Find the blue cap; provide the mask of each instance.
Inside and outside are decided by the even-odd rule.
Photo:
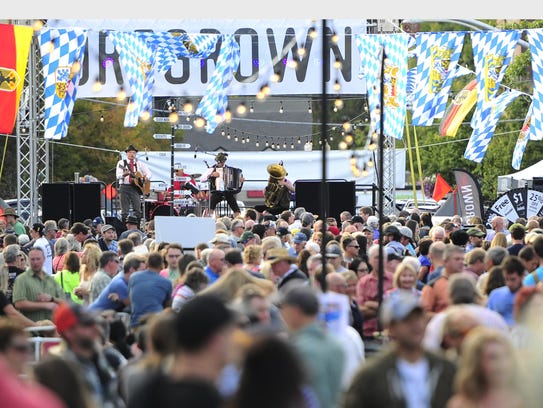
[[[104,224],[104,222],[102,218],[101,217],[97,217],[93,219],[92,223],[94,227],[98,226],[100,224]]]
[[[403,290],[398,290],[385,299],[381,307],[380,315],[381,321],[384,327],[388,326],[393,322],[404,320],[412,312],[416,310],[423,310],[419,300],[412,292]]]
[[[294,235],[293,240],[294,243],[300,243],[306,241],[307,241],[307,237],[304,233],[300,232],[299,232]]]

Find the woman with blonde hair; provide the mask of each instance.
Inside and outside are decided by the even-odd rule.
[[[247,283],[251,283],[255,284],[261,288],[267,296],[271,294],[275,291],[275,285],[270,280],[254,277],[247,271],[241,268],[230,268],[222,275],[210,286],[199,293],[202,294],[213,294],[217,295],[226,302],[229,302],[233,300],[241,287]]]
[[[260,270],[263,254],[262,248],[260,245],[250,244],[245,247],[243,253],[243,257],[244,267],[248,270],[255,272],[259,272]]]
[[[490,248],[497,246],[503,247],[506,248],[508,247],[506,234],[502,232],[497,232],[492,240],[490,244]]]
[[[99,269],[100,259],[102,252],[97,245],[87,245],[83,251],[80,259],[81,263],[80,270],[80,281],[79,286],[74,289],[74,292],[77,297],[82,300],[84,305],[88,305],[89,301],[90,286],[90,282],[95,273]]]
[[[411,260],[405,260],[408,258],[412,258],[418,262],[415,257],[406,257],[403,261],[398,264],[393,276],[393,288],[385,292],[385,298],[391,296],[399,294],[402,291],[407,291],[411,292],[420,299],[421,292],[416,287],[418,276],[418,271]]]
[[[461,354],[455,380],[456,392],[448,403],[447,408],[466,408],[475,407],[512,408],[525,406],[518,381],[518,371],[516,355],[510,340],[501,332],[487,327],[479,326],[470,330],[464,339],[461,349]]]

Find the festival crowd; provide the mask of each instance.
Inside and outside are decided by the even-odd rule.
[[[126,230],[119,231],[99,217],[71,224],[67,219],[51,220],[25,227],[14,210],[7,208],[0,220],[1,269],[0,278],[0,397],[2,407],[137,408],[141,407],[308,408],[409,407],[540,407],[543,391],[537,383],[543,368],[541,349],[543,305],[543,218],[518,219],[511,225],[498,215],[486,227],[481,219],[455,216],[435,226],[430,213],[404,212],[379,219],[370,206],[323,220],[300,207],[274,215],[248,208],[238,217],[216,217],[216,236],[189,249],[176,242],[156,242],[153,219],[140,226],[137,217],[126,216]]]

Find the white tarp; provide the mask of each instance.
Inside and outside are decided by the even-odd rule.
[[[510,174],[501,176],[498,176],[498,193],[502,193],[514,188],[518,188],[527,186],[529,181],[533,180],[534,177],[543,177],[543,159],[533,165],[515,173]]]
[[[314,23],[309,19],[237,20],[199,19],[171,20],[167,19],[153,20],[99,20],[76,19],[70,20],[50,20],[46,24],[51,27],[81,27],[89,29],[88,42],[78,89],[78,97],[115,97],[124,81],[117,54],[105,30],[134,31],[173,31],[190,33],[237,34],[240,47],[240,67],[230,87],[229,95],[256,95],[263,84],[270,82],[271,92],[276,95],[320,94],[322,90],[322,37],[311,38],[310,31],[313,24],[320,34],[320,22]],[[330,77],[328,81],[328,92],[334,92],[331,87],[337,79],[341,85],[340,94],[366,94],[365,81],[359,76],[360,58],[355,42],[355,35],[366,33],[366,19],[338,19],[330,22],[329,31],[337,33],[339,40],[330,46]],[[212,58],[204,59],[180,59],[171,70],[156,76],[154,96],[198,96],[203,95],[215,65]],[[104,84],[98,93],[92,89],[97,77]],[[299,60],[296,70],[289,66],[294,54]],[[280,76],[279,82],[271,83],[270,79],[276,71]],[[298,48],[305,48],[306,54],[302,57],[298,56]],[[340,70],[333,67],[336,59],[343,64]],[[129,96],[131,89],[124,89]],[[274,61],[282,61],[275,65]]]
[[[243,190],[257,190],[265,187],[268,176],[266,169],[269,164],[276,163],[282,160],[284,166],[288,173],[287,178],[293,182],[297,180],[320,179],[322,175],[322,151],[269,151],[259,152],[233,151],[228,153],[227,165],[242,169],[244,177],[247,181],[244,185]],[[361,184],[367,184],[378,183],[375,174],[375,167],[370,170],[368,176],[355,178],[350,170],[351,151],[332,150],[327,152],[327,179],[343,179]],[[142,152],[138,153],[138,160],[144,160],[152,173],[152,188],[161,189],[170,185],[171,151],[156,151],[146,153]],[[207,169],[206,161],[209,166],[213,166],[215,152],[211,152],[175,151],[174,160],[174,168],[178,163],[190,174],[203,174]],[[396,188],[400,189],[405,188],[405,149],[396,149],[395,163],[396,167],[395,176]],[[261,180],[254,183],[248,180]],[[366,156],[366,162],[370,156]],[[363,159],[359,159],[361,164]],[[161,181],[164,185],[160,186]]]

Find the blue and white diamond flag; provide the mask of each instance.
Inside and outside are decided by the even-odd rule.
[[[516,30],[507,30],[505,31],[471,32],[471,34],[475,69],[477,77],[477,100],[476,109],[473,115],[471,123],[471,127],[475,129],[479,126],[478,122],[485,119],[490,113],[491,106],[491,102],[498,93],[501,82],[510,63],[519,39],[521,32]]]
[[[530,29],[527,30],[530,47],[532,66],[533,88],[533,102],[532,120],[533,132],[531,132],[530,140],[542,140],[543,136],[543,54],[543,29]]]
[[[512,167],[517,170],[520,170],[523,155],[526,148],[528,140],[533,140],[534,128],[532,121],[533,116],[533,112],[534,102],[532,101],[522,127],[520,131],[515,147],[512,158]]]
[[[40,30],[38,38],[42,60],[42,69],[44,80],[45,113],[44,128],[44,138],[57,140],[66,136],[74,104],[76,99],[77,87],[81,74],[81,67],[83,63],[88,30],[79,28],[61,29],[47,27]]]
[[[418,33],[417,38],[417,87],[413,100],[412,124],[419,126],[432,126],[434,119],[443,118],[452,82],[457,72],[456,67],[461,54],[465,32],[438,32],[436,33]]]
[[[482,120],[478,122],[479,126],[474,129],[471,136],[464,154],[464,158],[480,163],[483,159],[494,132],[496,126],[502,114],[509,104],[522,93],[516,90],[514,90],[504,92],[487,103],[488,111],[488,115]]]
[[[239,66],[240,60],[240,47],[234,35],[223,35],[222,42],[216,66],[206,90],[205,94],[201,100],[195,112],[199,116],[206,120],[206,129],[207,133],[213,133],[217,126],[221,122],[228,103],[227,91],[235,74]]]
[[[384,50],[385,58],[383,85],[383,115],[384,119],[383,134],[402,140],[406,112],[407,90],[407,62],[409,35],[405,33],[384,35],[369,35],[365,34],[356,36],[363,71],[366,76],[366,83],[370,113],[370,131],[380,131],[380,119],[375,110],[379,104],[381,84],[381,54],[380,50]]]
[[[152,108],[152,99],[155,80],[154,76],[155,50],[136,32],[130,32],[110,31],[109,36],[113,42],[118,53],[120,61],[132,92],[129,103],[126,110],[124,122],[124,127],[133,127],[137,126],[139,117],[145,111],[150,112]]]

